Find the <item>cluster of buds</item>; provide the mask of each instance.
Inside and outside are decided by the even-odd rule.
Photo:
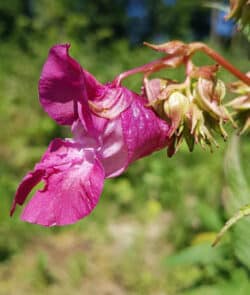
[[[166,59],[161,59],[160,64],[152,66],[144,71],[143,90],[143,95],[147,97],[150,106],[155,110],[159,117],[167,121],[171,126],[170,138],[168,148],[168,155],[172,156],[178,149],[183,140],[185,140],[190,150],[193,150],[195,144],[199,144],[204,148],[208,147],[212,151],[214,146],[219,147],[214,136],[218,132],[226,141],[227,135],[224,126],[225,122],[230,122],[235,129],[237,125],[233,118],[233,114],[241,122],[246,122],[240,132],[245,131],[250,125],[249,110],[250,98],[249,83],[249,76],[243,74],[236,70],[235,76],[241,78],[241,82],[234,83],[228,88],[222,80],[218,79],[217,75],[219,68],[218,63],[233,72],[233,66],[226,61],[217,53],[202,43],[197,43],[185,44],[179,41],[173,41],[160,45],[154,45],[146,43],[146,45],[155,50],[166,54]],[[149,79],[149,75],[159,69],[165,67],[172,68],[177,67],[182,64],[186,69],[186,76],[184,82],[180,83],[166,78],[159,78]],[[191,59],[193,54],[200,49],[218,62],[217,64],[198,67],[194,65]],[[228,90],[232,92],[240,93],[242,95],[230,104],[225,104],[224,99]],[[233,108],[234,113],[230,114],[229,107]]]
[[[229,112],[223,104],[223,100],[226,92],[226,85],[220,80],[215,78],[215,74],[218,68],[217,66],[212,66],[202,67],[198,69],[194,67],[189,63],[189,67],[190,71],[183,83],[179,83],[165,79],[155,79],[149,80],[145,77],[144,82],[145,95],[148,99],[150,104],[158,115],[169,122],[171,126],[170,140],[168,148],[168,155],[171,156],[175,153],[184,138],[191,152],[196,144],[200,143],[203,148],[209,147],[212,150],[213,145],[218,146],[214,136],[214,132],[219,132],[224,139],[227,139],[227,134],[223,126],[227,121],[231,121],[236,126]]]
[[[185,140],[190,150],[193,150],[195,144],[199,144],[204,148],[208,147],[211,150],[218,145],[215,139],[215,134],[219,133],[225,141],[227,138],[227,133],[224,127],[225,123],[230,122],[234,128],[238,127],[237,122],[233,119],[239,119],[240,132],[246,131],[250,124],[249,113],[249,91],[250,79],[249,75],[242,73],[215,51],[203,43],[197,42],[186,44],[180,41],[172,41],[159,45],[145,43],[148,47],[159,52],[164,53],[163,57],[140,67],[130,70],[119,75],[114,81],[115,85],[120,85],[121,81],[128,76],[138,73],[143,73],[143,80],[142,95],[146,97],[148,101],[148,106],[153,108],[158,116],[166,121],[171,125],[170,136],[168,147],[168,155],[171,156],[177,151],[181,143]],[[170,69],[180,67],[183,64],[185,68],[185,79],[181,82],[171,80],[167,78],[149,78],[151,74],[156,73],[160,70],[168,68]],[[201,51],[217,62],[213,65],[197,66],[192,62],[192,57],[197,51]],[[222,67],[241,80],[227,87],[223,81],[218,78],[218,69]],[[239,93],[242,95],[231,103],[225,103],[225,97],[227,92]],[[242,129],[242,122],[245,123]]]

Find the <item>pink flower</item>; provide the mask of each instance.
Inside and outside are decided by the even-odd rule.
[[[109,83],[105,85],[100,83],[69,56],[68,52],[70,45],[55,45],[50,51],[48,58],[44,66],[39,84],[40,102],[47,113],[59,124],[72,126],[73,139],[57,139],[53,140],[41,160],[35,167],[33,171],[28,173],[23,179],[17,190],[11,211],[12,216],[17,204],[22,205],[33,187],[41,181],[44,181],[44,188],[36,192],[23,211],[21,218],[26,221],[47,226],[71,224],[90,214],[98,202],[103,186],[105,178],[118,176],[134,161],[166,146],[168,139],[169,127],[166,122],[158,118],[152,110],[144,105],[148,102],[145,98],[140,96],[124,87]]]

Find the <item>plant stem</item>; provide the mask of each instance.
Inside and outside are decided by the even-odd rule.
[[[122,80],[123,80],[129,76],[139,73],[148,73],[158,71],[162,69],[167,67],[171,67],[173,64],[180,57],[172,56],[165,56],[165,57],[155,60],[146,64],[142,66],[137,67],[124,72],[120,74],[114,79],[113,83],[118,86],[121,84]]]
[[[119,86],[123,80],[129,76],[139,73],[146,73],[150,74],[150,73],[158,71],[164,68],[171,67],[177,67],[197,51],[201,51],[203,52],[214,60],[220,65],[231,73],[247,85],[250,86],[250,78],[246,75],[240,71],[214,50],[209,47],[205,44],[200,42],[189,43],[191,50],[190,55],[186,56],[170,55],[166,56],[148,63],[142,66],[137,67],[122,73],[115,78],[113,82],[115,85]]]
[[[197,50],[194,51],[200,50],[201,51],[202,51],[214,60],[219,64],[226,69],[236,77],[240,79],[242,81],[249,86],[250,86],[250,78],[246,75],[240,71],[236,68],[218,53],[214,50],[209,47],[205,44],[197,42],[198,43],[193,43],[194,46],[197,46]]]

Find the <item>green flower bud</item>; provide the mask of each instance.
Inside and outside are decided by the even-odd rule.
[[[203,148],[204,148],[208,145],[212,151],[212,145],[215,144],[216,148],[218,145],[216,141],[213,137],[211,132],[209,131],[210,127],[211,126],[207,126],[205,118],[203,113],[196,104],[193,103],[190,108],[191,125],[191,129],[190,132],[194,138],[195,144],[200,143],[202,147]]]
[[[176,132],[176,131],[183,123],[184,119],[189,107],[189,101],[187,97],[180,92],[175,92],[171,93],[167,100],[165,100],[163,106],[164,112],[169,120],[171,121],[172,134]]]
[[[237,81],[230,83],[228,88],[229,88],[230,91],[234,93],[243,95],[245,94],[249,94],[250,92],[250,86],[249,86],[240,80],[238,81]],[[250,72],[248,72],[247,74],[246,72],[246,76],[250,78]]]
[[[234,109],[236,118],[237,119],[239,123],[240,129],[239,133],[242,134],[247,131],[250,131],[250,93],[247,94],[239,97],[235,99],[228,104],[230,106]]]
[[[231,115],[228,111],[224,105],[222,105],[222,101],[226,93],[226,88],[224,82],[220,80],[215,81],[206,79],[200,78],[197,83],[194,92],[194,97],[195,101],[200,108],[202,110],[210,117],[213,125],[218,125],[221,135],[226,139],[226,132],[222,127],[222,123],[230,121],[235,128],[236,125]]]
[[[250,112],[250,92],[248,95],[244,95],[236,98],[227,105],[230,106],[235,110],[238,111],[245,111],[249,110]]]
[[[236,98],[226,105],[230,107],[234,110],[235,114],[234,114],[239,123],[240,128],[239,133],[241,134],[247,131],[250,131],[250,87],[241,81],[237,81],[230,84],[230,90],[235,93],[240,94],[240,96]],[[250,73],[247,73],[247,77],[248,75],[249,77]]]
[[[217,80],[217,82],[210,80],[199,78],[198,83],[197,81],[196,88],[194,94],[194,96],[198,104],[201,108],[203,110],[207,112],[213,117],[216,119],[221,119],[226,120],[228,119],[221,104],[226,92],[226,88],[224,83],[220,80]]]

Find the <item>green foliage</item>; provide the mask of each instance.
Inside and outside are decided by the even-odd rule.
[[[201,294],[208,295],[232,295],[237,294],[244,295],[248,294],[250,286],[249,278],[248,277],[246,273],[241,270],[236,270],[232,272],[232,273],[229,280],[225,280],[216,285],[210,285],[204,286],[197,288],[194,290],[181,293],[181,295],[197,295]]]
[[[240,152],[239,143],[240,139],[238,137],[234,136],[231,141],[226,155],[225,162],[225,173],[228,186],[225,197],[225,204],[228,213],[230,217],[243,206],[249,203],[250,197],[250,191],[249,184],[246,179],[242,167],[240,160]],[[235,225],[233,229],[233,242],[234,250],[235,254],[240,261],[250,269],[250,256],[249,252],[250,238],[249,234],[250,220],[249,218],[244,218]]]
[[[36,269],[37,271],[36,277],[40,278],[39,279],[38,281],[43,287],[43,285],[47,286],[52,284],[55,283],[56,279],[50,270],[48,264],[48,260],[46,254],[41,252],[41,253],[38,254],[37,261]]]
[[[195,264],[202,265],[206,265],[206,266],[211,264],[213,265],[219,263],[220,263],[223,258],[223,250],[220,248],[213,249],[210,243],[201,243],[201,244],[190,246],[192,247],[187,248],[184,250],[179,252],[178,254],[167,257],[165,261],[166,265],[171,267],[181,265],[190,265]]]

